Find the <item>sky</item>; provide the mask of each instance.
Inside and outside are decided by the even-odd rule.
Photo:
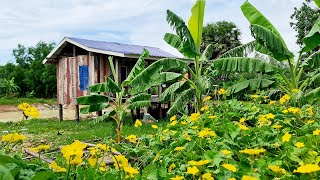
[[[35,46],[39,41],[59,43],[65,37],[75,37],[96,40],[151,46],[158,47],[175,55],[179,55],[177,51],[169,46],[163,41],[163,37],[166,32],[173,32],[166,20],[166,10],[169,9],[179,15],[187,22],[191,14],[191,8],[196,0],[62,0],[21,0],[17,1],[7,0],[1,0],[0,13],[0,65],[10,62],[15,62],[11,52],[19,44],[26,46]],[[293,12],[295,7],[301,7],[303,0],[250,0],[250,2],[266,16],[274,25],[282,35],[288,46],[291,51],[297,52],[299,48],[296,44],[295,32],[290,26],[290,16]],[[241,12],[240,7],[244,0],[207,0],[204,23],[205,24],[223,20],[231,21],[235,23],[242,33],[241,40],[244,43],[251,41],[252,39],[249,29],[249,24]]]

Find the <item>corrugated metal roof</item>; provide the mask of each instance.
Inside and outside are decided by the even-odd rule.
[[[122,53],[126,55],[140,55],[143,50],[143,49],[147,49],[149,52],[151,57],[177,57],[173,55],[160,49],[155,47],[145,46],[133,45],[118,43],[112,42],[108,42],[92,40],[83,39],[71,37],[67,37],[70,39],[86,47],[101,50],[103,50],[115,52]]]

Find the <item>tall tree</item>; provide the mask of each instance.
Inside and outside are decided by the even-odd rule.
[[[219,22],[211,23],[207,24],[203,29],[202,43],[201,46],[201,52],[203,52],[208,45],[212,43],[213,49],[213,53],[211,58],[209,59],[215,59],[222,54],[229,50],[241,45],[240,39],[241,33],[239,29],[237,27],[233,22],[223,21],[217,21]]]

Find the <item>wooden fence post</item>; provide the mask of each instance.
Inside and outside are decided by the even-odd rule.
[[[80,116],[79,109],[79,105],[78,104],[74,107],[76,107],[75,110],[75,117],[78,122],[80,121]]]
[[[59,104],[59,120],[62,121],[63,121],[63,105],[61,104]]]

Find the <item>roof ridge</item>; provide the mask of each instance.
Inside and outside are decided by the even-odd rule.
[[[82,38],[72,37],[67,37],[65,38],[78,39],[90,41],[92,41],[106,43],[111,43],[123,45],[134,46],[143,47],[156,48],[160,50],[162,50],[158,47],[151,46],[147,46],[132,44],[123,43],[115,42],[108,41],[96,40]]]

